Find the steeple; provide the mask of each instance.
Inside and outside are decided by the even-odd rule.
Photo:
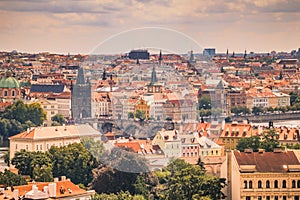
[[[194,57],[193,50],[191,50],[189,60],[190,63],[194,62]]]
[[[105,67],[102,75],[102,80],[106,80],[107,79],[107,75]]]
[[[247,56],[247,52],[245,48],[244,58],[245,60]]]
[[[162,55],[162,51],[160,49],[159,59],[158,57],[159,65],[163,64],[162,63],[162,59],[163,61]]]
[[[78,70],[77,75],[76,84],[85,84],[86,82],[85,81],[84,70],[81,66]]]
[[[157,81],[157,78],[155,69],[155,65],[153,65],[152,73],[151,76],[151,80],[150,85],[154,85]]]

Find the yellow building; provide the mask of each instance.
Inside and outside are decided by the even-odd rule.
[[[32,128],[28,130],[16,135],[9,138],[10,142],[10,159],[12,159],[17,151],[19,151],[23,149],[29,151],[39,151],[44,152],[48,150],[53,146],[59,147],[74,143],[79,143],[81,139],[85,137],[90,137],[100,141],[102,135],[96,130],[90,126],[86,124],[80,125],[60,126],[42,127]]]
[[[300,170],[299,153],[294,151],[286,151],[278,150],[273,152],[266,152],[262,151],[256,152],[249,151],[245,152],[233,151],[229,152],[228,160],[229,160],[228,182],[227,199],[238,200],[300,200]]]
[[[134,116],[135,116],[137,111],[139,110],[145,112],[145,116],[147,120],[150,116],[150,107],[145,100],[141,98],[134,107]]]
[[[250,124],[241,124],[234,122],[232,123],[226,123],[217,142],[219,145],[224,146],[225,150],[228,149],[235,149],[240,138],[248,138],[257,134],[257,131],[252,128]]]
[[[181,155],[181,149],[182,149],[181,145],[181,141],[179,137],[179,134],[177,130],[165,130],[163,129],[156,134],[152,142],[152,145],[158,145],[163,152],[166,158],[167,157],[180,157]]]

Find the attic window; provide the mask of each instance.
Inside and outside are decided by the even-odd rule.
[[[284,139],[287,139],[287,134],[284,134]]]

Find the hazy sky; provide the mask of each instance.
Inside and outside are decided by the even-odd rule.
[[[96,1],[82,0],[63,1],[59,0],[0,0],[0,51],[8,51],[15,50],[25,52],[39,52],[46,51],[60,53],[87,53],[94,52],[95,48],[102,53],[120,53],[128,51],[133,48],[139,48],[152,47],[178,53],[184,53],[192,49],[197,52],[203,48],[214,47],[219,52],[226,52],[227,48],[232,52],[252,51],[256,52],[289,51],[300,48],[300,0],[226,0],[222,1],[216,0],[103,0]]]

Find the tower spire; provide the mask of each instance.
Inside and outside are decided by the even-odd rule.
[[[162,55],[162,51],[160,49],[159,59],[158,57],[159,65],[163,64],[162,63],[162,59],[163,61]]]
[[[155,69],[155,65],[153,65],[152,73],[151,76],[151,80],[150,85],[154,85],[157,81],[157,78]]]

